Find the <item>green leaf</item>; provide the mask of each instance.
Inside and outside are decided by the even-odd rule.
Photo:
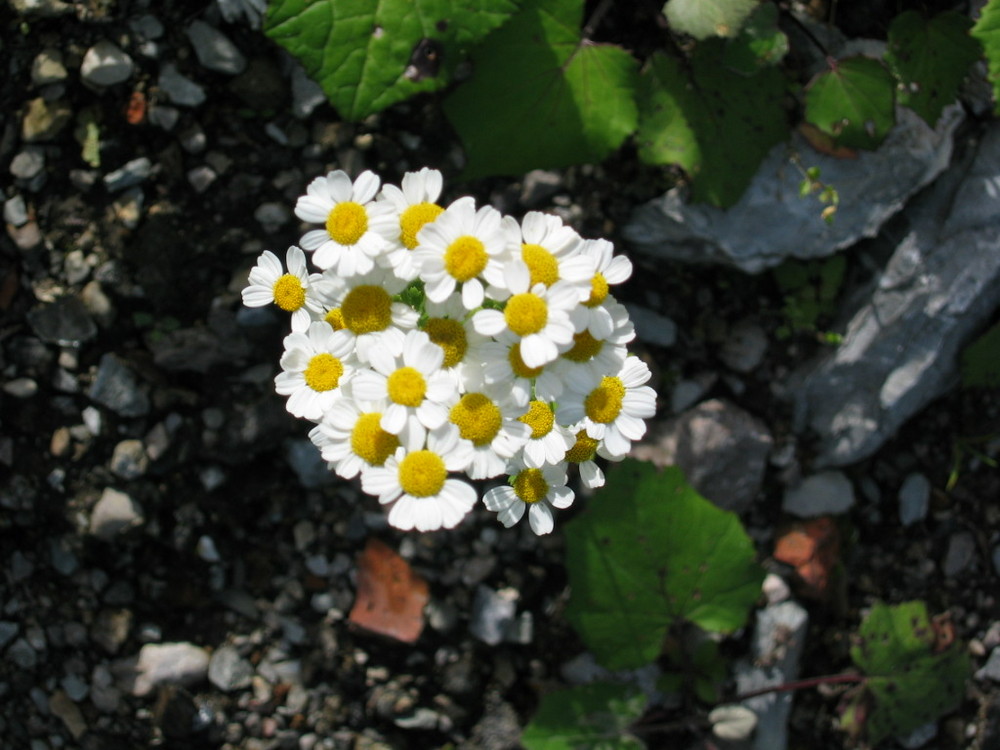
[[[517,11],[519,0],[273,0],[269,3],[264,32],[300,60],[307,73],[319,83],[333,105],[344,119],[357,120],[415,94],[440,89],[447,85],[456,66],[464,57],[465,49],[483,38]]]
[[[646,701],[645,697],[635,691],[631,686],[608,683],[595,683],[552,692],[543,696],[537,713],[522,733],[521,744],[528,750],[581,750],[585,748],[599,748],[603,750],[640,750],[646,746],[641,740],[628,734],[628,726],[642,715]]]
[[[875,149],[895,123],[894,100],[895,82],[890,72],[880,61],[862,56],[857,56],[831,62],[831,69],[817,75],[807,87],[805,101],[805,119],[836,139],[838,145],[854,148]]]
[[[968,388],[977,387],[1000,388],[1000,323],[997,323],[962,351],[961,360],[961,367],[962,385]]]
[[[877,602],[861,626],[851,649],[851,658],[868,678],[848,695],[840,723],[853,737],[864,737],[873,745],[890,736],[904,735],[954,709],[962,699],[970,668],[968,657],[962,644],[946,636],[948,626],[930,619],[923,601],[914,601],[892,606]]]
[[[635,58],[619,47],[582,41],[580,31],[584,0],[536,0],[481,45],[474,57],[474,76],[445,100],[445,112],[462,139],[469,160],[464,177],[520,174],[535,168],[550,168],[603,160],[636,129],[637,117],[634,95],[637,74]]]
[[[1000,114],[1000,0],[989,0],[982,10],[979,18],[970,32],[972,36],[980,41],[984,49],[988,64],[989,78],[993,86],[995,105],[994,113]]]
[[[758,0],[669,0],[664,7],[663,11],[671,27],[676,31],[690,35],[700,40],[713,36],[735,36],[740,29],[744,21],[757,5]]]
[[[931,18],[913,10],[902,13],[894,19],[889,29],[887,61],[900,82],[898,97],[899,103],[912,109],[933,127],[936,123],[944,107],[956,99],[960,86],[970,67],[982,54],[981,46],[968,34],[973,22],[965,15],[951,10]]]
[[[566,615],[602,665],[611,670],[638,667],[657,659],[668,630],[681,618],[713,632],[730,632],[742,626],[759,592],[764,573],[754,561],[754,547],[736,516],[704,499],[685,483],[681,470],[673,467],[660,472],[650,464],[627,459],[609,473],[607,485],[593,497],[587,509],[566,525],[567,563],[571,592]]]
[[[692,200],[725,207],[736,203],[750,182],[763,158],[773,146],[787,138],[788,128],[784,102],[787,80],[776,68],[767,67],[749,77],[729,70],[722,62],[725,42],[716,39],[696,45],[687,70],[677,59],[656,53],[641,76],[639,93],[640,121],[638,136],[639,157],[646,163],[659,165],[676,164],[685,170],[692,179]]]
[[[771,3],[762,3],[756,7],[745,23],[739,35],[727,42],[724,54],[724,64],[734,71],[750,76],[762,67],[775,65],[781,61],[789,51],[788,37],[778,26],[778,7]]]

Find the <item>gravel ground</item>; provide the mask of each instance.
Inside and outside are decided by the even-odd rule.
[[[531,209],[555,211],[587,236],[615,238],[631,207],[663,191],[669,176],[638,167],[627,151],[607,165],[465,184],[455,182],[462,156],[432,101],[417,101],[355,125],[341,122],[263,35],[202,3],[24,0],[0,6],[0,58],[5,66],[0,120],[5,232],[0,238],[0,655],[0,748],[141,748],[514,748],[544,689],[566,682],[566,665],[584,649],[561,614],[567,594],[561,534],[537,539],[524,527],[506,531],[483,509],[454,531],[417,535],[392,531],[374,500],[323,470],[301,422],[288,416],[272,384],[286,323],[271,311],[240,306],[247,273],[262,249],[283,250],[302,234],[290,209],[310,179],[333,168],[374,170],[390,183],[425,164],[445,172],[447,199],[467,192],[516,217]],[[875,457],[846,471],[859,499],[846,515],[843,584],[833,602],[808,602],[812,624],[801,672],[806,675],[844,670],[846,637],[872,600],[926,599],[933,612],[948,611],[980,668],[1000,641],[997,591],[1000,480],[972,449],[996,453],[1000,402],[995,392],[956,391],[927,408]],[[753,503],[742,515],[770,569],[789,573],[770,559],[783,491],[808,465],[808,441],[792,434],[788,412],[771,387],[821,345],[808,336],[777,339],[783,301],[771,276],[678,266],[643,268],[621,296],[653,322],[639,351],[653,366],[665,416],[699,400],[718,397],[764,420],[776,446]],[[429,585],[423,633],[413,645],[370,634],[350,624],[360,551],[375,537],[397,551]],[[971,681],[966,702],[940,724],[931,748],[996,747],[997,683],[987,676]],[[791,723],[792,747],[844,747],[832,726],[837,698],[813,691],[801,693]],[[927,479],[929,508],[912,527],[899,525],[898,493],[911,474]],[[488,634],[512,601],[517,623],[495,644]],[[694,737],[652,736],[651,747],[697,746]],[[954,490],[943,490],[954,465],[961,470]],[[963,439],[992,434],[992,447]],[[767,346],[739,348],[748,337]]]

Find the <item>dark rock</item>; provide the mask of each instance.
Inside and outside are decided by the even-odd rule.
[[[150,410],[150,403],[145,388],[138,383],[136,376],[119,357],[111,353],[105,353],[101,358],[96,376],[88,394],[91,399],[107,407],[123,417],[138,417],[147,415]]]
[[[68,296],[32,309],[27,315],[28,323],[35,334],[43,341],[61,346],[77,346],[93,338],[98,332],[97,327],[82,301],[77,296]]]

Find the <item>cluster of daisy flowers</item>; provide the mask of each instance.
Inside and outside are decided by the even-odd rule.
[[[466,196],[441,206],[442,174],[427,168],[406,174],[397,188],[366,171],[353,180],[341,170],[313,179],[294,210],[300,220],[317,225],[286,251],[284,262],[269,250],[260,255],[241,297],[247,307],[274,305],[291,315],[275,385],[291,414],[315,423],[308,435],[332,470],[347,480],[360,476],[361,488],[388,507],[388,523],[401,529],[426,531],[456,526],[478,502],[478,492],[469,481],[507,477],[507,482],[486,491],[482,502],[509,528],[527,514],[532,531],[544,535],[553,529],[553,509],[565,509],[575,500],[568,473],[577,471],[583,485],[594,489],[605,482],[595,457],[620,461],[643,434],[656,406],[647,365],[625,349],[635,335],[628,313],[609,291],[632,275],[631,263],[605,240],[585,240],[555,216],[530,211],[520,222]]]

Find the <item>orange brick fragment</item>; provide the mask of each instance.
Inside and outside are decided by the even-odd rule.
[[[407,562],[386,544],[376,539],[369,539],[358,560],[357,591],[356,598],[348,619],[354,626],[407,643],[414,643],[419,637],[424,624],[423,610],[429,599],[428,583],[413,571]]]
[[[825,516],[793,524],[779,536],[775,545],[774,558],[794,567],[804,586],[803,594],[819,599],[826,598],[832,573],[839,559],[839,532],[833,519]]]

